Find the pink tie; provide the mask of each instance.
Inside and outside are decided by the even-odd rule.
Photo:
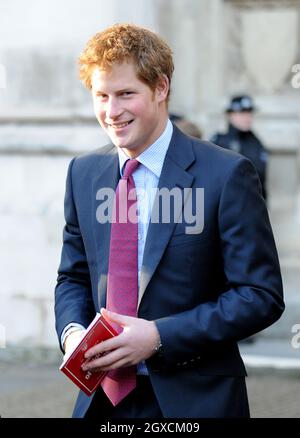
[[[119,182],[116,192],[113,221],[111,227],[110,249],[109,258],[108,276],[107,299],[106,303],[107,309],[120,314],[137,317],[138,289],[138,246],[137,242],[138,234],[138,227],[136,203],[136,194],[134,181],[132,174],[140,163],[136,160],[127,160],[123,175]],[[102,388],[114,406],[115,406],[136,387],[136,367],[132,366],[110,371],[101,383]]]

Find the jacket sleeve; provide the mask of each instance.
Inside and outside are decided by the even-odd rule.
[[[67,325],[72,322],[78,323],[87,327],[91,320],[95,314],[92,298],[90,275],[83,241],[77,217],[76,208],[73,197],[72,184],[72,170],[75,159],[73,159],[69,166],[67,177],[64,207],[65,217],[65,224],[63,232],[63,242],[60,265],[58,271],[57,284],[55,290],[55,313],[57,334],[60,342],[62,332]]]
[[[224,271],[227,281],[227,287],[225,292],[221,293],[216,301],[205,302],[190,310],[174,315],[156,320],[164,351],[164,360],[168,366],[184,359],[190,359],[199,355],[209,347],[235,342],[259,332],[274,323],[281,315],[284,309],[282,284],[278,257],[265,203],[261,195],[261,190],[257,174],[252,165],[247,159],[241,157],[233,167],[226,178],[219,201],[218,224]]]

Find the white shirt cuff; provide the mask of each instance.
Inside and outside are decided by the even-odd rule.
[[[85,327],[82,325],[78,323],[72,322],[73,323],[69,323],[64,329],[61,336],[61,345],[63,348],[66,337],[70,334],[69,331],[71,332],[71,330],[69,329],[76,328],[77,328],[81,330],[85,330]]]

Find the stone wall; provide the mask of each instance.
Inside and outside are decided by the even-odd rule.
[[[90,95],[77,78],[77,57],[90,36],[114,22],[133,21],[153,28],[155,24],[155,11],[150,0],[147,7],[138,0],[118,0],[102,1],[97,0],[37,1],[2,0],[0,7],[0,184],[0,279],[0,348],[6,345],[33,346],[56,346],[57,342],[54,327],[53,296],[61,248],[63,222],[63,199],[67,166],[73,155],[99,147],[107,142],[107,138],[94,119]]]
[[[292,66],[300,63],[299,30],[300,1],[171,0],[95,0],[37,1],[2,0],[0,6],[0,182],[1,186],[0,197],[0,337],[5,331],[7,344],[52,346],[56,345],[53,312],[53,292],[61,247],[64,183],[68,163],[73,155],[101,146],[108,140],[94,119],[90,95],[78,81],[76,60],[87,39],[97,31],[115,22],[128,21],[149,26],[163,35],[174,49],[175,74],[172,86],[171,111],[185,115],[200,126],[206,139],[217,129],[224,127],[223,110],[229,96],[234,93],[247,91],[252,94],[259,108],[256,118],[255,128],[264,141],[271,154],[268,179],[270,198],[269,208],[282,263],[288,307],[285,318],[269,333],[287,337],[293,323],[299,323],[300,300],[298,296],[300,248],[299,160],[300,124],[299,88],[293,86]]]

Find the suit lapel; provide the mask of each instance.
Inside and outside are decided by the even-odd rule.
[[[93,229],[97,256],[97,272],[99,272],[98,289],[98,299],[99,307],[105,307],[106,301],[107,278],[109,254],[111,219],[103,223],[100,223],[96,216],[98,207],[102,203],[97,197],[98,190],[106,188],[115,192],[120,176],[119,169],[119,163],[117,151],[117,148],[113,147],[105,154],[104,154],[99,161],[99,172],[93,181],[93,199],[94,205],[93,207],[94,223]]]
[[[185,170],[194,162],[194,154],[191,141],[175,127],[173,134],[165,159],[158,185],[158,189],[166,188],[167,190],[171,190],[175,188],[181,189],[182,197],[182,203],[175,203],[174,209],[171,213],[171,220],[167,223],[156,223],[150,222],[147,235],[145,246],[140,280],[139,297],[139,304],[152,277],[161,259],[170,239],[178,218],[182,213],[184,204],[183,189],[191,187],[194,177]]]

